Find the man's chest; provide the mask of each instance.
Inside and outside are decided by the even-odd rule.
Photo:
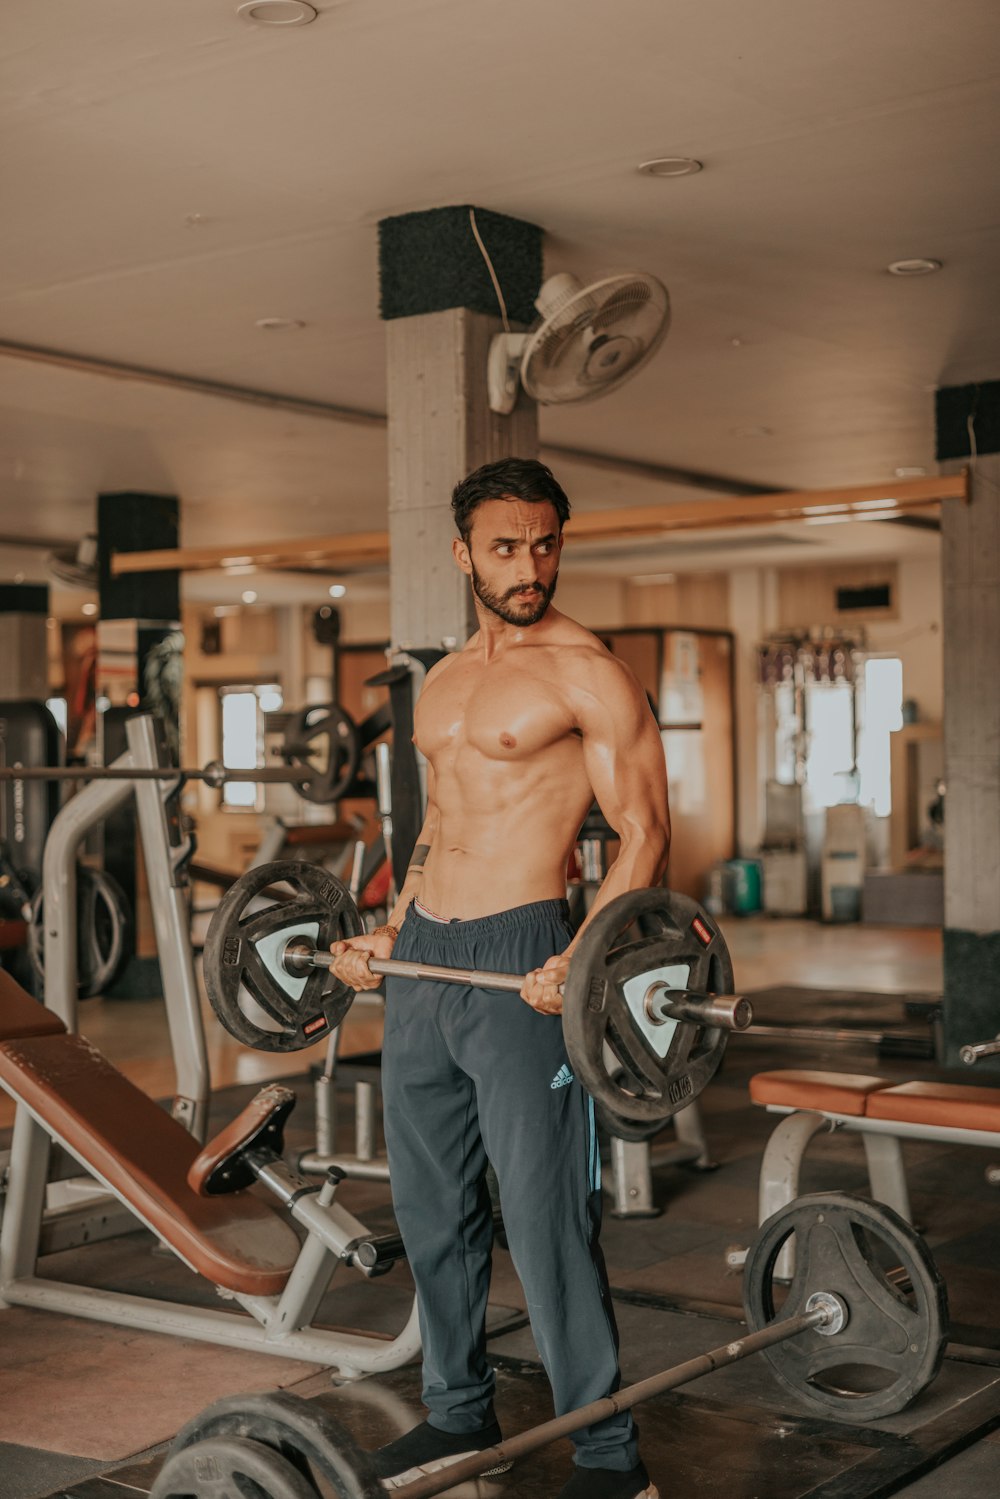
[[[449,759],[468,747],[487,757],[503,761],[537,755],[574,732],[573,711],[553,683],[531,672],[496,666],[472,668],[458,663],[423,692],[417,706],[414,735],[419,748],[430,760]]]

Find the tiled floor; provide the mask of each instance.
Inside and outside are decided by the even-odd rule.
[[[954,1342],[981,1350],[976,1362],[956,1347],[937,1382],[910,1411],[883,1423],[841,1426],[802,1410],[779,1390],[760,1357],[656,1400],[642,1414],[643,1446],[665,1497],[697,1494],[707,1499],[847,1499],[902,1491],[911,1499],[982,1499],[1000,1487],[1000,1443],[988,1428],[1000,1426],[1000,1193],[985,1183],[986,1151],[915,1143],[904,1147],[914,1207],[949,1288]],[[0,1313],[0,1410],[16,1396],[35,1414],[0,1441],[0,1499],[33,1499],[71,1493],[74,1499],[124,1499],[145,1493],[162,1460],[162,1438],[213,1388],[261,1388],[248,1363],[237,1382],[222,1367],[230,1355],[145,1334],[160,1356],[123,1330],[17,1309]],[[623,1374],[627,1381],[729,1339],[740,1315],[741,1278],[727,1266],[726,1249],[749,1240],[756,1225],[756,1170],[772,1120],[749,1104],[746,1083],[753,1070],[785,1065],[863,1070],[872,1066],[871,1047],[811,1054],[733,1038],[723,1069],[701,1099],[716,1171],[707,1175],[665,1166],[653,1176],[661,1218],[606,1222],[602,1238],[621,1327]],[[940,938],[934,933],[749,920],[728,927],[740,990],[779,984],[934,995],[940,989]],[[82,1283],[216,1305],[214,1292],[141,1233],[63,1254],[42,1269]],[[332,1389],[327,1374],[275,1359],[272,1382],[319,1399],[368,1447],[419,1419],[419,1385],[415,1369]],[[509,1321],[525,1304],[508,1255],[497,1250],[492,1294],[497,1322],[489,1346],[500,1371],[498,1404],[510,1431],[546,1418],[549,1397],[528,1328]],[[106,1004],[96,1000],[82,1010],[81,1028],[142,1085],[161,1096],[172,1090],[161,1007],[152,1002]],[[395,1333],[405,1318],[411,1287],[403,1263],[386,1278],[369,1282],[344,1270],[335,1278],[319,1319]],[[213,1076],[220,1091],[211,1126],[230,1118],[263,1078],[290,1074],[290,1058],[248,1053],[221,1036],[210,1018]],[[457,1491],[497,1499],[543,1499],[564,1482],[569,1449],[563,1444],[524,1461],[510,1476]],[[802,1190],[864,1190],[864,1157],[858,1138],[832,1136],[813,1143]],[[348,1182],[340,1200],[374,1229],[391,1223],[384,1184]],[[301,1075],[323,1052],[296,1054],[300,1101],[287,1142],[293,1152],[312,1145],[311,1090]],[[368,1050],[378,1032],[359,1009],[349,1020],[344,1050]],[[881,1058],[877,1069],[903,1079],[930,1073],[930,1063]],[[980,1439],[930,1472],[971,1426]]]

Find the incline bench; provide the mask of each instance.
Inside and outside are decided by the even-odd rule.
[[[887,1204],[911,1222],[911,1213],[900,1142],[907,1139],[985,1146],[1000,1150],[1000,1089],[932,1081],[897,1084],[884,1077],[805,1070],[785,1070],[759,1073],[750,1082],[750,1099],[770,1111],[788,1116],[775,1128],[762,1157],[759,1194],[759,1222],[798,1196],[801,1162],[811,1139],[822,1129],[841,1129],[860,1133],[865,1147],[872,1198]]]
[[[17,1102],[4,1215],[0,1229],[0,1304],[29,1306],[333,1365],[350,1374],[397,1367],[420,1350],[415,1307],[398,1338],[314,1328],[311,1323],[337,1264],[349,1263],[369,1274],[378,1274],[402,1253],[397,1236],[372,1237],[359,1221],[333,1201],[337,1181],[307,1182],[292,1173],[281,1158],[282,1132],[296,1095],[276,1084],[264,1088],[231,1125],[202,1149],[191,1134],[122,1075],[84,1038],[68,1033],[61,1019],[21,989],[7,973],[0,969],[0,1084]],[[62,1283],[36,1274],[50,1144],[54,1139],[193,1270],[213,1282],[225,1299],[239,1303],[249,1316]],[[271,1189],[281,1206],[244,1189],[257,1183]],[[303,1243],[291,1224],[293,1218],[307,1231]]]

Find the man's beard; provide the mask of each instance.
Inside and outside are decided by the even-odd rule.
[[[491,590],[472,564],[472,585],[475,596],[484,607],[508,624],[516,626],[528,626],[539,622],[547,611],[555,592],[558,579],[558,572],[548,587],[538,582],[530,585],[519,585],[502,593]],[[514,602],[516,595],[530,590],[535,596],[532,600]]]

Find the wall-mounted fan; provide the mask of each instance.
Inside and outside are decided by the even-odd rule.
[[[74,548],[59,548],[48,553],[46,557],[46,569],[54,580],[70,588],[94,591],[98,587],[97,537],[93,535],[84,535]]]
[[[544,282],[535,301],[542,320],[528,333],[501,333],[492,339],[487,370],[489,405],[496,412],[509,415],[516,402],[519,383],[540,405],[594,400],[630,378],[651,358],[666,336],[671,316],[668,289],[654,276],[641,272],[622,272],[585,286],[569,273],[558,273]]]

